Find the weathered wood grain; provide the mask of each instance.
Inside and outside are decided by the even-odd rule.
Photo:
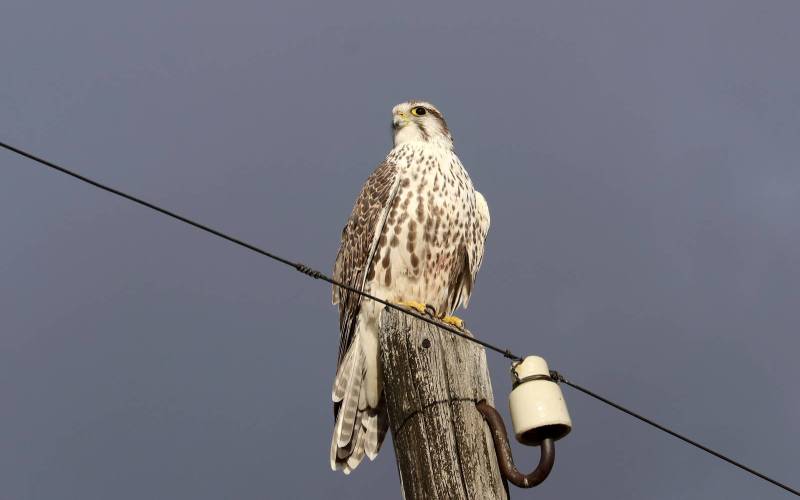
[[[410,316],[388,309],[383,312],[380,345],[384,390],[398,466],[405,500],[459,499],[492,500],[507,499],[505,485],[500,475],[490,431],[475,407],[475,403],[483,399],[494,404],[484,348]]]

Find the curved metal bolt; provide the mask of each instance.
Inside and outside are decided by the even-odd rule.
[[[526,475],[520,472],[514,464],[511,450],[502,416],[490,405],[484,400],[476,404],[477,409],[485,419],[491,430],[501,474],[514,485],[521,488],[530,488],[538,485],[547,478],[554,464],[555,456],[555,449],[553,440],[549,438],[544,439],[540,445],[541,449],[540,461],[535,470]]]

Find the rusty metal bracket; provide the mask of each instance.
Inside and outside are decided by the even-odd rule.
[[[511,450],[504,422],[498,411],[484,400],[476,404],[477,409],[485,419],[491,431],[499,465],[502,476],[516,486],[522,488],[530,488],[538,485],[547,478],[553,467],[555,458],[555,447],[552,438],[545,438],[541,443],[540,461],[535,470],[528,474],[521,473],[514,464]]]

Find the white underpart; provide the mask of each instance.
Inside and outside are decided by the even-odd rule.
[[[468,174],[453,151],[436,143],[413,141],[401,144],[390,152],[389,159],[399,166],[399,182],[408,181],[408,185],[400,189],[394,201],[395,207],[402,204],[407,193],[412,193],[410,204],[404,211],[415,216],[421,201],[426,217],[430,216],[430,200],[437,207],[450,207],[445,210],[451,219],[448,223],[442,215],[436,235],[439,244],[426,243],[423,238],[424,227],[416,221],[416,235],[413,252],[408,250],[409,232],[408,222],[389,224],[388,237],[395,235],[394,226],[399,226],[399,245],[390,248],[389,258],[391,279],[387,286],[385,279],[386,270],[381,263],[385,253],[376,254],[376,276],[365,285],[368,292],[391,302],[414,301],[434,306],[440,313],[449,314],[453,312],[447,305],[449,274],[436,271],[442,268],[434,266],[438,258],[446,269],[448,264],[457,265],[446,254],[453,250],[453,244],[464,244],[463,239],[452,237],[444,243],[445,233],[455,231],[455,220],[485,214],[485,225],[488,230],[488,208],[484,199],[474,188]],[[365,299],[359,315],[360,344],[365,356],[367,401],[369,407],[377,406],[382,388],[378,350],[379,322],[384,305]],[[462,293],[460,305],[467,305],[469,294]],[[470,263],[480,265],[479,255],[470,256]],[[436,181],[440,188],[436,192],[429,191]],[[418,267],[412,265],[412,252],[418,260]],[[461,196],[457,195],[456,186],[463,186]],[[483,241],[479,241],[481,258]],[[421,199],[417,195],[420,191],[425,193]],[[430,168],[423,162],[430,161]],[[425,258],[429,252],[432,259]]]

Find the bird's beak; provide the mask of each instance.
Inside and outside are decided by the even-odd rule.
[[[392,128],[396,131],[406,125],[409,121],[406,113],[402,112],[397,113],[393,114]]]

